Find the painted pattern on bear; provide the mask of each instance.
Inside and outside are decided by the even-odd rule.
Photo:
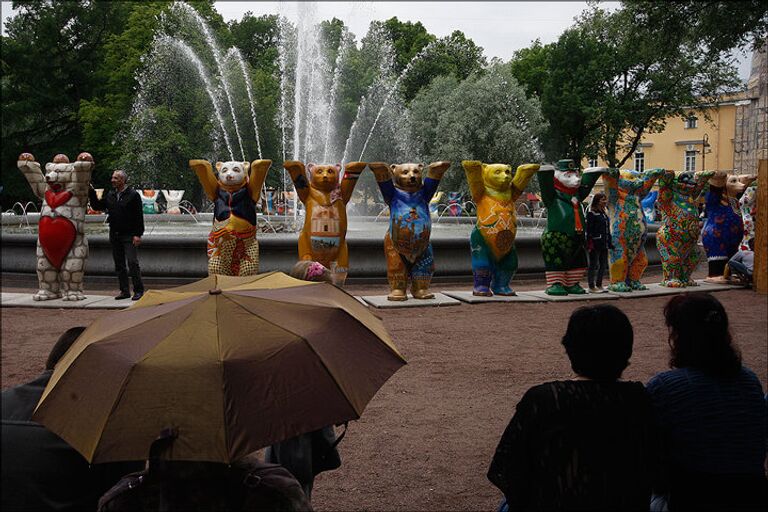
[[[691,276],[699,261],[700,257],[697,246],[700,230],[697,210],[695,202],[702,192],[708,179],[713,175],[715,171],[678,172],[667,170],[659,179],[659,198],[658,203],[663,215],[663,224],[657,232],[657,247],[661,256],[663,276],[662,286],[677,288],[697,285]]]
[[[627,292],[646,289],[640,280],[648,264],[645,246],[647,235],[647,226],[641,203],[642,199],[648,194],[658,178],[664,173],[664,169],[651,169],[644,172],[628,171],[621,171],[612,168],[603,177],[608,204],[608,214],[611,221],[611,230],[614,242],[613,247],[610,251],[610,291]]]

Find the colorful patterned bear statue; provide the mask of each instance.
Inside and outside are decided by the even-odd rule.
[[[67,302],[86,299],[83,293],[83,277],[89,250],[84,230],[85,217],[88,200],[88,190],[92,172],[95,166],[92,156],[82,152],[72,164],[66,155],[60,154],[45,166],[45,175],[41,170],[40,165],[29,152],[19,155],[17,165],[30,185],[34,194],[43,201],[38,228],[38,240],[36,249],[39,290],[32,298],[37,301],[61,298]]]
[[[285,161],[284,166],[291,176],[299,198],[305,206],[306,211],[305,222],[300,234],[298,243],[299,259],[319,262],[331,271],[332,283],[342,286],[346,279],[349,266],[349,255],[346,241],[347,223],[346,206],[350,199],[360,174],[367,164],[363,162],[351,162],[346,165],[343,177],[340,181],[341,165],[318,165],[310,163],[305,167],[301,161]]]
[[[213,225],[208,238],[208,273],[232,276],[244,276],[257,274],[259,269],[259,251],[256,236],[256,208],[262,187],[271,164],[271,160],[257,160],[251,163],[234,161],[216,163],[217,174],[213,173],[211,164],[206,160],[189,160],[189,166],[196,174],[208,198],[214,202],[214,214]]]
[[[516,294],[509,286],[518,266],[518,259],[514,244],[517,230],[515,203],[539,168],[538,164],[519,165],[513,179],[512,166],[504,164],[486,164],[479,161],[462,161],[472,197],[477,207],[477,221],[470,238],[474,282],[473,295],[482,296],[503,295],[510,296]]]
[[[610,255],[610,291],[627,292],[646,289],[640,280],[648,264],[645,246],[647,235],[647,227],[641,201],[650,191],[657,179],[664,173],[664,169],[651,169],[644,172],[612,169],[602,176],[608,203],[608,211],[614,243]]]
[[[756,212],[757,183],[755,180],[744,192],[742,196],[739,200],[739,205],[743,221],[744,235],[740,245],[739,250],[751,250],[749,246],[749,241],[754,239],[755,235],[755,222],[754,220]]]
[[[424,165],[412,163],[388,165],[380,162],[368,164],[374,174],[385,201],[390,207],[390,225],[385,237],[384,245],[387,262],[387,275],[391,291],[387,298],[393,301],[407,301],[407,286],[410,278],[412,296],[417,299],[429,299],[435,296],[428,291],[434,271],[433,250],[430,242],[431,220],[428,206],[445,172],[450,167],[450,162],[442,161],[429,164],[426,178],[422,180],[421,173]]]
[[[722,171],[717,171],[709,181],[709,188],[705,196],[705,205],[706,219],[702,231],[702,241],[707,256],[708,266],[708,281],[720,282],[725,279],[724,274],[727,262],[739,249],[744,233],[742,214],[740,209],[739,200],[746,189],[757,177],[746,175],[729,175]]]
[[[697,285],[690,277],[697,266],[700,257],[697,248],[697,243],[700,232],[698,213],[695,202],[701,194],[709,178],[713,175],[715,171],[679,172],[668,170],[659,178],[659,196],[658,203],[663,215],[663,224],[658,230],[656,240],[662,263],[663,279],[660,284],[667,287],[678,288]]]
[[[586,224],[582,204],[606,168],[599,167],[589,168],[581,173],[573,160],[565,159],[557,161],[557,170],[552,166],[542,166],[537,173],[543,203],[547,209],[547,226],[541,236],[541,242],[547,283],[548,287],[544,293],[557,296],[587,293],[578,283],[584,276],[587,266],[586,240],[584,231]]]

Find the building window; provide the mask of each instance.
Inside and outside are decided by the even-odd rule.
[[[643,172],[645,168],[644,161],[644,154],[641,150],[640,152],[635,152],[634,157],[634,169],[639,172]]]
[[[597,167],[598,163],[597,157],[590,157],[588,161],[588,167]]]
[[[690,129],[697,128],[697,121],[698,121],[697,117],[693,116],[689,116],[685,121],[685,127],[686,129]]]
[[[696,171],[696,155],[697,151],[693,150],[688,150],[685,152],[685,156],[684,167],[685,171]]]

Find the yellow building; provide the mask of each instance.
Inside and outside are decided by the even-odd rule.
[[[689,110],[685,119],[668,118],[663,132],[645,134],[634,153],[621,167],[625,169],[643,170],[653,168],[697,171],[706,169],[732,171],[739,173],[756,173],[758,159],[768,159],[768,37],[767,44],[753,54],[751,72],[745,91],[722,97],[713,104]],[[594,160],[584,159],[581,167],[607,165],[602,159]],[[623,157],[626,149],[618,154]]]
[[[653,168],[696,171],[705,169],[730,170],[734,168],[734,140],[736,128],[737,107],[742,106],[745,100],[735,96],[707,106],[708,120],[703,109],[690,109],[685,119],[677,118],[668,119],[664,131],[644,135],[634,153],[621,167],[625,169],[643,170]],[[607,165],[602,159],[592,160],[585,159],[583,166]]]

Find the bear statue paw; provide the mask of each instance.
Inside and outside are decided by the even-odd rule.
[[[568,295],[568,291],[566,289],[561,283],[556,283],[546,289],[545,292],[546,294],[556,296],[564,296]]]
[[[609,285],[608,289],[613,292],[618,292],[625,293],[633,291],[632,287],[623,282],[616,282],[618,283],[613,283]]]
[[[34,301],[41,301],[57,299],[61,297],[60,293],[56,293],[45,290],[40,290],[36,293],[32,297]]]
[[[643,290],[647,290],[647,287],[639,281],[635,280],[631,280],[629,283],[630,288],[633,290],[641,291]]]
[[[387,297],[387,300],[392,301],[403,301],[407,300],[407,295],[405,290],[399,289],[393,289]]]
[[[478,288],[474,288],[473,291],[473,295],[476,296],[483,296],[488,297],[493,296],[493,294],[488,287],[480,287]]]
[[[83,300],[87,297],[80,291],[69,291],[64,293],[62,300],[67,301],[76,301]]]
[[[504,288],[498,289],[493,289],[493,294],[501,296],[515,296],[517,295],[515,291],[508,287]]]
[[[587,293],[585,289],[578,284],[574,284],[565,288],[568,294],[576,295],[585,294]]]
[[[665,287],[674,288],[682,288],[686,287],[686,284],[676,279],[669,279],[671,280],[666,280],[661,282],[660,285]]]
[[[695,281],[691,279],[690,279],[686,282],[686,286],[691,287],[699,286],[699,284]]]
[[[426,300],[427,299],[432,299],[436,296],[434,294],[429,292],[425,289],[418,289],[416,290],[412,290],[413,297],[416,299]]]

